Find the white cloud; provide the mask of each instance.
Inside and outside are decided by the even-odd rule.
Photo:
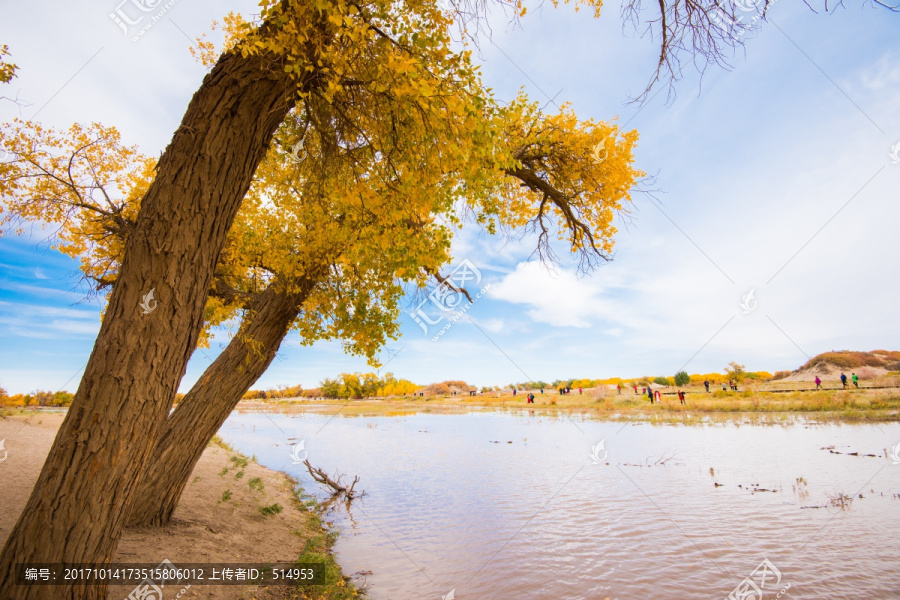
[[[597,304],[596,291],[587,279],[579,280],[573,273],[563,270],[552,272],[537,262],[518,263],[515,271],[506,276],[499,284],[494,285],[488,293],[490,297],[517,304],[524,304],[531,307],[527,314],[536,321],[560,327],[578,327],[582,328],[590,326],[590,318],[597,313]]]
[[[483,320],[473,319],[474,322],[484,329],[493,333],[500,333],[506,329],[506,323],[501,319],[490,318]]]

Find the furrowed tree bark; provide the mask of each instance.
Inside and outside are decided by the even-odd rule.
[[[160,526],[168,524],[194,468],[209,443],[246,392],[268,368],[299,312],[299,307],[309,295],[312,284],[296,293],[275,292],[271,285],[253,301],[236,335],[185,396],[166,421],[151,460],[139,482],[128,520],[128,526]]]
[[[157,174],[144,199],[83,378],[30,497],[0,555],[0,589],[5,600],[106,599],[106,585],[27,586],[14,584],[15,563],[109,563],[118,543],[137,480],[154,453],[156,439],[202,328],[204,307],[213,270],[236,213],[276,129],[293,105],[297,84],[272,57],[223,54],[191,100],[181,124],[159,162]],[[147,315],[141,308],[142,297],[153,289],[158,303]]]

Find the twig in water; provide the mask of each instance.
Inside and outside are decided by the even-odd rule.
[[[312,478],[317,482],[331,489],[333,496],[343,495],[350,501],[365,494],[365,492],[359,493],[354,491],[355,485],[359,482],[359,477],[355,476],[353,481],[349,487],[342,484],[341,480],[344,475],[338,475],[336,480],[331,478],[321,469],[312,466],[307,459],[304,462]]]

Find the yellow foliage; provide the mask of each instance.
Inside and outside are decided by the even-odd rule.
[[[2,45],[0,48],[0,83],[9,83],[16,75],[17,65],[5,61],[2,57],[10,55],[9,50],[7,45]]]
[[[300,101],[278,130],[233,225],[218,265],[205,314],[207,329],[238,317],[254,295],[268,287],[303,297],[295,326],[306,345],[320,339],[341,339],[348,351],[366,355],[376,365],[374,355],[386,339],[398,335],[399,302],[407,282],[422,286],[449,261],[453,230],[469,216],[489,232],[534,226],[542,256],[560,238],[587,263],[612,252],[615,213],[626,210],[630,191],[643,173],[632,166],[637,134],[606,122],[580,121],[567,104],[556,114],[545,114],[522,94],[508,105],[498,102],[482,84],[470,52],[455,50],[448,30],[453,21],[430,0],[351,2],[344,0],[263,0],[259,23],[250,23],[234,13],[224,19],[225,40],[219,51],[230,57],[262,54],[276,59],[295,80]],[[17,158],[0,166],[1,226],[8,228],[35,221],[53,229],[53,247],[81,260],[82,270],[102,288],[114,283],[126,239],[138,215],[140,201],[154,176],[155,161],[122,143],[114,127],[76,125],[62,133],[18,120],[2,125],[2,142]],[[210,66],[217,51],[213,44],[201,39],[197,56]],[[347,378],[347,393],[366,383]]]

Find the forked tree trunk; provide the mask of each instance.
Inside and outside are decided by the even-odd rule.
[[[108,563],[115,552],[139,476],[153,457],[156,440],[203,325],[203,311],[213,271],[229,229],[275,131],[295,102],[296,84],[273,57],[223,55],[192,98],[182,122],[158,164],[157,175],[145,195],[133,234],[129,235],[123,260],[97,339],[71,407],[57,435],[31,495],[0,555],[0,595],[9,600],[43,600],[106,599],[106,585],[17,586],[14,582],[15,563]],[[147,314],[140,308],[142,297],[155,289],[155,309]]]
[[[139,481],[127,522],[128,526],[160,526],[168,524],[194,468],[208,444],[246,392],[268,368],[299,312],[299,307],[309,294],[308,289],[292,294],[274,291],[270,285],[253,303],[237,334],[188,392],[166,421],[151,460]]]

